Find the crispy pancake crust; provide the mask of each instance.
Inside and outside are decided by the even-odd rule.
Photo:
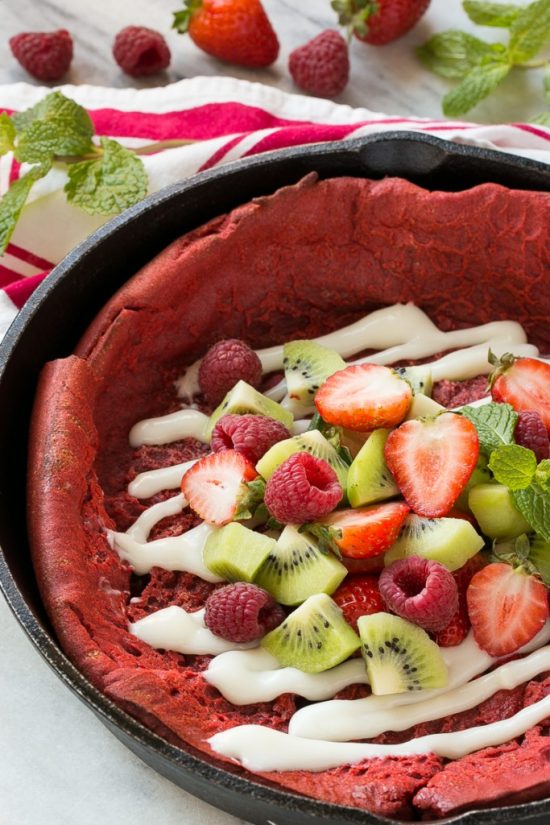
[[[32,428],[29,482],[29,524],[35,568],[44,601],[64,651],[94,684],[127,711],[175,744],[182,741],[210,754],[205,738],[241,722],[266,724],[284,731],[296,706],[288,694],[273,702],[238,708],[228,702],[200,676],[209,658],[155,651],[127,631],[128,621],[171,603],[198,609],[212,588],[190,575],[153,569],[150,577],[138,580],[108,544],[106,527],[125,528],[147,505],[128,496],[125,486],[140,469],[186,460],[205,449],[191,440],[153,450],[131,450],[127,433],[137,420],[178,408],[172,379],[220,337],[241,337],[256,347],[329,332],[382,305],[415,300],[443,330],[512,317],[523,324],[531,341],[550,352],[550,243],[550,194],[517,192],[489,184],[459,193],[430,193],[398,178],[374,182],[347,177],[319,182],[313,174],[297,185],[249,203],[178,239],[145,267],[112,298],[82,338],[74,356],[46,365],[38,389]],[[438,818],[466,809],[518,802],[550,794],[547,725],[541,726],[519,741],[448,764],[434,755],[369,761],[312,775],[305,772],[265,773],[265,780],[310,796],[403,819]],[[539,679],[512,691],[503,691],[474,710],[399,734],[401,738],[505,718],[550,690],[550,679]],[[189,528],[193,517],[189,513],[160,527],[170,534]],[[391,733],[378,741],[393,741]]]

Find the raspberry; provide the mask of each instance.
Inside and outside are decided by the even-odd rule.
[[[349,76],[349,63],[348,46],[345,40],[338,32],[331,30],[326,30],[302,46],[294,50],[289,56],[289,70],[292,77],[297,86],[308,93],[322,97],[332,97],[341,93],[347,84]]]
[[[385,611],[385,606],[378,589],[378,577],[373,575],[358,575],[348,577],[331,597],[341,609],[347,622],[357,631],[357,619],[361,616]]]
[[[242,341],[237,339],[227,339],[217,343],[210,348],[202,360],[199,370],[199,381],[200,387],[208,403],[214,406],[218,405],[239,380],[243,380],[255,388],[259,386],[262,376],[262,368],[260,360],[256,353]]]
[[[159,32],[145,27],[135,26],[128,26],[117,33],[113,46],[113,55],[116,62],[125,73],[131,76],[136,77],[154,74],[166,69],[170,63],[171,55],[169,48],[164,38]]]
[[[332,511],[342,498],[343,493],[336,474],[327,462],[306,452],[298,452],[291,456],[277,468],[267,483],[264,498],[265,503],[271,513],[279,522],[289,524],[301,524],[316,520]]]
[[[538,412],[534,411],[524,411],[519,413],[519,417],[516,426],[514,436],[516,443],[519,445],[532,450],[536,454],[537,462],[550,457],[550,440],[544,423]]]
[[[269,593],[256,585],[244,582],[238,582],[220,588],[211,594],[205,604],[204,622],[213,634],[230,641],[242,643],[260,638],[280,624],[286,617],[284,609],[276,603]]]
[[[39,32],[21,33],[14,36],[8,41],[13,55],[28,73],[37,79],[43,81],[56,81],[61,79],[69,69],[73,55],[73,42],[70,33],[63,28],[54,32]]]
[[[276,443],[290,437],[290,433],[281,422],[264,416],[248,414],[242,415],[228,414],[219,419],[212,433],[211,446],[213,452],[219,452],[230,449],[235,450],[247,458],[251,463],[256,464],[265,453]]]
[[[399,616],[416,624],[425,629],[436,633],[448,626],[458,607],[458,591],[456,582],[449,570],[440,563],[416,556],[410,556],[393,563],[382,572],[379,579],[380,592],[389,609]]]

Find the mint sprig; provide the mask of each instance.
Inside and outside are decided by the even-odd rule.
[[[488,456],[497,448],[504,445],[509,445],[513,443],[514,432],[518,418],[518,414],[514,410],[511,405],[491,402],[478,407],[468,406],[462,408],[461,414],[470,420],[476,428],[480,444],[480,450]]]
[[[492,452],[490,458],[488,466],[497,482],[504,485],[513,491],[526,489],[531,484],[537,470],[537,462],[535,454],[532,450],[514,444],[499,447]]]
[[[483,2],[483,0],[464,0],[463,5],[465,11],[474,23],[507,29],[509,34],[508,43],[488,43],[481,39],[457,30],[450,30],[435,35],[417,50],[418,57],[428,68],[444,77],[461,80],[457,87],[449,92],[443,99],[443,111],[448,116],[456,117],[466,113],[490,94],[514,68],[526,69],[540,68],[549,64],[548,58],[531,62],[550,40],[550,0],[535,0],[526,6],[519,6],[508,3]],[[544,113],[539,116],[538,122],[546,122]]]
[[[531,526],[536,533],[543,537],[545,541],[550,542],[550,494],[539,486],[536,482],[532,482],[530,486],[525,489],[516,490],[511,493],[514,503],[525,519]]]
[[[19,179],[12,183],[8,191],[0,200],[0,256],[4,252],[16,226],[33,184],[48,173],[53,166],[68,169],[68,180],[64,190],[70,203],[93,215],[114,215],[141,200],[147,193],[148,181],[144,165],[138,155],[144,155],[167,148],[173,148],[195,142],[191,140],[170,140],[130,149],[124,147],[116,141],[108,138],[94,139],[94,126],[86,110],[73,100],[53,91],[29,109],[9,116],[6,112],[0,113],[0,156],[12,151],[17,161],[34,165]]]

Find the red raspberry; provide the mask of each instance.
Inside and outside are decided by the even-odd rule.
[[[345,40],[338,32],[331,30],[326,30],[302,46],[291,52],[289,59],[289,70],[292,77],[297,86],[308,93],[322,97],[333,97],[341,93],[347,84],[349,77],[349,63],[348,46]]]
[[[440,563],[415,556],[411,556],[393,563],[381,573],[379,581],[380,592],[389,609],[399,616],[416,624],[428,631],[439,632],[449,624],[458,607],[458,591],[456,582],[449,570]]]
[[[385,611],[385,605],[378,588],[378,577],[373,575],[358,575],[348,577],[331,597],[341,609],[347,622],[357,631],[357,619],[361,616]]]
[[[452,573],[457,586],[458,596],[458,607],[449,624],[441,631],[437,633],[435,640],[440,647],[451,647],[460,644],[467,636],[471,626],[468,611],[466,593],[472,577],[485,566],[486,562],[482,555],[479,553],[471,558],[460,568]]]
[[[299,452],[292,455],[277,468],[267,483],[264,498],[265,503],[274,518],[284,524],[300,524],[314,521],[332,511],[342,498],[343,492],[335,472],[326,461],[315,457],[307,452]]]
[[[243,380],[255,388],[259,386],[262,376],[262,366],[259,358],[255,352],[242,341],[237,339],[227,339],[217,343],[210,348],[202,360],[199,370],[199,381],[200,387],[208,403],[214,406],[218,405],[239,380]]]
[[[154,74],[166,69],[170,63],[171,55],[169,48],[164,38],[159,32],[145,27],[135,26],[128,26],[117,33],[113,46],[113,55],[116,62],[125,73],[131,76],[136,77]]]
[[[514,434],[515,441],[519,445],[532,450],[536,454],[537,462],[550,457],[550,440],[544,423],[538,412],[534,411],[522,411],[519,415]]]
[[[61,79],[69,69],[73,55],[73,42],[70,33],[63,28],[54,32],[39,32],[21,33],[14,36],[8,41],[13,55],[28,73],[37,79],[43,81],[56,81]]]
[[[286,617],[285,611],[271,596],[268,592],[254,584],[239,582],[219,588],[209,596],[205,604],[204,622],[211,632],[220,637],[230,641],[242,643],[260,638],[280,624]]]
[[[265,453],[276,443],[290,437],[290,433],[281,422],[264,416],[248,414],[242,415],[228,414],[219,419],[214,428],[211,440],[211,447],[213,452],[220,452],[226,450],[235,450],[247,458],[252,464],[256,464]]]

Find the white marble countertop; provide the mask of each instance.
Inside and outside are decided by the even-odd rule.
[[[165,825],[228,825],[239,821],[193,798],[156,774],[123,747],[53,674],[31,645],[0,597],[1,658],[0,677],[0,776],[1,822],[10,825],[148,825],[153,819]],[[282,43],[281,56],[273,68],[258,73],[230,67],[208,58],[187,39],[170,32],[171,11],[178,7],[178,0],[95,0],[3,0],[0,21],[0,84],[29,79],[11,57],[7,44],[8,37],[20,31],[70,28],[77,46],[69,81],[109,85],[156,85],[159,78],[139,84],[123,75],[111,58],[110,47],[114,33],[127,24],[143,24],[164,31],[174,55],[171,69],[160,80],[165,83],[199,74],[228,74],[269,84],[287,91],[295,91],[286,69],[288,51],[335,23],[329,0],[263,0]],[[450,84],[424,70],[413,55],[413,47],[425,41],[434,32],[450,27],[471,28],[457,0],[432,0],[431,8],[419,26],[404,39],[384,49],[368,47],[356,41],[351,46],[352,71],[350,85],[337,101],[395,115],[441,117],[440,100]],[[484,123],[526,119],[543,108],[538,72],[519,72],[505,81],[501,90],[468,116]],[[483,35],[497,39],[498,31],[485,29]]]

